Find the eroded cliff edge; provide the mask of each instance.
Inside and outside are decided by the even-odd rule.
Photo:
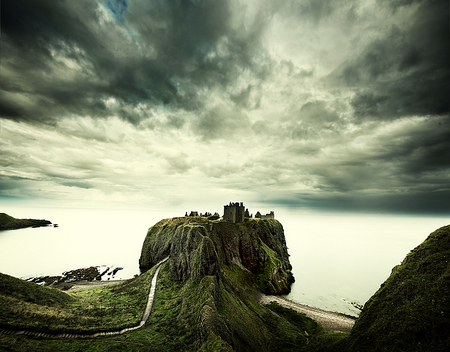
[[[166,257],[170,255],[170,269],[178,279],[184,282],[190,279],[200,282],[205,276],[213,276],[219,278],[220,269],[223,265],[230,267],[234,264],[249,274],[257,287],[266,294],[285,294],[289,292],[291,283],[294,282],[283,228],[280,222],[274,219],[264,220],[253,219],[242,223],[233,223],[225,221],[211,221],[204,217],[179,217],[162,220],[149,229],[143,245],[139,264],[142,271],[147,270]]]

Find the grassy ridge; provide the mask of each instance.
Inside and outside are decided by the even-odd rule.
[[[391,352],[447,352],[450,345],[450,226],[445,226],[431,233],[426,240],[408,254],[401,264],[393,268],[391,275],[381,286],[379,290],[367,301],[350,335],[325,334],[320,336],[313,345],[311,351],[324,352],[351,352],[355,351],[374,352],[382,351]]]
[[[376,293],[367,302],[352,332],[351,347],[371,351],[381,350],[394,351],[443,351],[450,346],[450,226],[444,226],[431,234],[424,242],[409,253],[400,265],[394,268],[390,276]]]
[[[99,331],[108,331],[138,325],[146,305],[150,283],[154,269],[137,278],[121,284],[70,293],[63,292],[52,288],[44,287],[5,275],[0,273],[0,326],[6,326],[21,329],[28,329],[40,331],[67,332],[77,331],[82,332]]]

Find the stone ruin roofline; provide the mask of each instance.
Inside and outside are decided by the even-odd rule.
[[[224,205],[224,211],[223,220],[237,223],[242,222],[246,219],[253,218],[253,214],[249,214],[248,208],[245,207],[243,202],[231,202],[227,205]],[[264,219],[275,219],[274,215],[274,211],[270,211],[270,213],[263,215],[258,211],[255,216],[255,218]],[[185,216],[201,216],[208,217],[212,215],[208,211],[203,214],[196,211],[191,211],[189,215],[186,211]],[[218,215],[218,218],[220,218],[220,214],[219,216],[217,212],[212,216]]]

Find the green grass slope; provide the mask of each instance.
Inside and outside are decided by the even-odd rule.
[[[445,226],[435,231],[420,245],[410,252],[401,264],[393,269],[392,274],[366,304],[351,333],[348,351],[393,351],[397,352],[406,351],[410,352],[419,351],[448,351],[450,344],[450,226]]]
[[[0,273],[0,327],[6,327],[16,329],[28,329],[36,331],[59,332],[76,332],[87,333],[93,331],[109,331],[139,325],[147,300],[149,287],[152,276],[153,270],[135,279],[117,285],[70,293],[63,292],[56,289],[41,286]]]
[[[0,335],[0,351],[77,351],[186,351],[295,351],[304,350],[322,330],[318,324],[305,316],[274,304],[264,307],[259,304],[252,294],[254,287],[252,275],[235,266],[222,268],[219,280],[214,276],[206,276],[199,283],[191,279],[184,283],[178,280],[167,264],[160,272],[153,311],[146,326],[142,329],[122,335],[110,337],[74,339],[41,338],[24,336]],[[70,294],[30,283],[0,274],[0,286],[6,288],[1,291],[0,317],[1,323],[18,327],[42,330],[62,329],[66,331],[102,329],[109,327],[128,325],[128,317],[136,316],[140,319],[144,306],[136,296],[138,291],[148,294],[149,282],[153,274],[153,269],[123,285],[83,291]],[[120,308],[120,304],[125,302],[126,307]],[[136,302],[130,300],[135,296]]]

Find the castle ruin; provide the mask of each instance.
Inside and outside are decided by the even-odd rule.
[[[271,211],[269,214],[263,215],[258,211],[255,215],[255,218],[266,219],[274,219],[274,211]]]
[[[246,210],[243,204],[243,202],[238,203],[238,202],[234,203],[230,202],[229,205],[225,205],[224,207],[224,211],[223,220],[232,222],[236,223],[243,222],[245,218],[245,214]],[[247,212],[248,214],[248,209]]]
[[[239,222],[249,221],[249,219],[253,218],[253,214],[250,214],[248,209],[244,206],[243,202],[231,202],[227,205],[224,205],[224,211],[223,220],[235,223],[241,223]],[[213,215],[210,214],[212,213],[206,212],[203,214],[196,211],[191,211],[189,215],[186,211],[185,217],[206,217],[210,220],[219,220],[220,216],[217,212]],[[258,211],[255,216],[255,219],[275,219],[273,210],[269,214],[263,215]]]
[[[253,217],[245,207],[242,202],[236,202],[234,203],[230,202],[229,205],[224,205],[224,211],[223,220],[233,222],[235,223],[244,222],[245,220]],[[262,216],[259,211],[255,214],[255,218],[266,219],[274,219],[274,211],[272,211],[268,214]]]

